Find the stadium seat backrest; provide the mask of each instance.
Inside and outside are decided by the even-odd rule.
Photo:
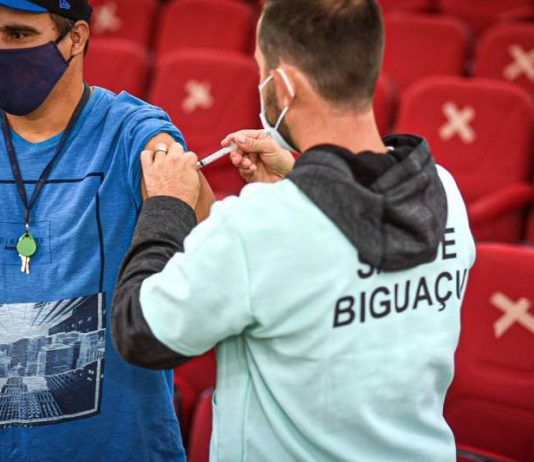
[[[207,390],[201,396],[196,408],[192,426],[191,435],[189,443],[189,453],[188,462],[209,462],[210,447],[210,443],[212,431],[212,417],[213,409],[212,404],[213,394],[213,390]]]
[[[456,373],[445,403],[445,416],[453,431],[459,448],[469,448],[469,453],[491,453],[499,456],[494,460],[534,461],[534,285],[531,278],[534,273],[534,249],[525,247],[494,244],[480,244],[478,248],[477,261],[471,273],[462,312],[462,327],[459,345],[456,355]]]
[[[504,80],[518,85],[528,91],[534,99],[534,23],[504,23],[496,25],[487,31],[482,38],[477,48],[476,59],[475,75],[479,77],[492,78]]]
[[[156,0],[92,0],[91,3],[94,11],[91,26],[91,33],[94,37],[119,38],[130,40],[144,46],[148,46],[150,42],[153,28],[160,3]]]
[[[427,78],[411,87],[402,97],[396,132],[416,133],[426,138],[437,161],[453,174],[468,204],[472,201],[513,183],[530,181],[532,169],[532,149],[534,137],[534,106],[530,97],[522,90],[508,83],[482,79],[466,79],[450,77]]]
[[[385,19],[386,43],[384,61],[384,72],[396,82],[401,92],[419,79],[435,75],[463,75],[465,68],[469,39],[468,30],[460,22],[453,18],[425,15],[392,14]]]
[[[143,46],[130,41],[118,39],[93,39],[90,44],[89,51],[85,61],[84,68],[85,80],[91,85],[95,85],[106,88],[116,93],[125,91],[140,98],[145,98],[148,84],[150,64],[148,54]]]
[[[216,363],[214,350],[209,352],[186,363],[176,368],[174,372],[174,383],[176,390],[177,409],[180,420],[182,434],[185,442],[189,437],[195,409],[203,392],[214,387],[216,379]]]
[[[375,116],[379,130],[382,136],[388,135],[391,133],[392,125],[397,105],[397,95],[395,86],[387,76],[381,75],[377,83],[373,105]]]
[[[528,223],[526,234],[526,240],[530,245],[534,245],[534,196],[533,198],[532,205],[531,205]]]
[[[424,12],[432,10],[435,5],[435,0],[379,0],[379,3],[383,9],[384,15],[394,11],[413,12]]]
[[[189,50],[168,55],[159,62],[150,97],[151,102],[167,110],[174,122],[184,133],[189,148],[202,157],[220,148],[220,141],[229,133],[245,128],[257,128],[259,124],[259,94],[258,89],[259,77],[257,67],[253,58],[236,53],[215,51],[211,52],[200,50],[195,51]],[[243,185],[242,181],[236,169],[224,158],[205,168],[204,172],[216,192],[237,193]]]
[[[178,50],[186,48],[202,48],[218,50],[227,50],[247,53],[252,51],[252,45],[254,41],[255,17],[253,8],[245,3],[229,0],[173,0],[163,7],[156,42],[156,50],[159,56]]]
[[[464,21],[478,35],[493,24],[502,21],[522,19],[530,19],[534,18],[534,2],[531,0],[441,0],[441,8],[443,13],[455,16]]]

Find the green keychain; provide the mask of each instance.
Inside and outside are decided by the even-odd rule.
[[[21,266],[21,272],[28,274],[30,274],[30,259],[36,254],[37,250],[37,244],[35,240],[31,234],[27,230],[19,239],[16,248],[22,263]]]

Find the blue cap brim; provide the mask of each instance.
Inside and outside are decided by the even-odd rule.
[[[20,11],[36,13],[44,13],[48,11],[47,9],[40,6],[27,0],[0,0],[0,6],[6,7],[11,9],[15,9]]]

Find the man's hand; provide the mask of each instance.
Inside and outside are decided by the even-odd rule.
[[[284,150],[268,135],[262,130],[243,130],[228,135],[221,143],[222,147],[226,147],[233,143],[237,144],[238,149],[230,154],[230,159],[234,166],[238,168],[242,177],[248,182],[257,182],[274,183],[284,178],[293,168],[295,160],[291,152]]]
[[[201,181],[197,166],[197,156],[191,152],[185,153],[181,145],[173,142],[167,154],[160,151],[155,152],[150,150],[143,151],[141,155],[141,161],[146,189],[147,197],[162,196],[168,196],[177,198],[185,202],[194,209],[197,205],[200,193]]]

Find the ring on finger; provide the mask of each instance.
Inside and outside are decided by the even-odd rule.
[[[162,152],[166,154],[169,152],[169,149],[167,145],[163,143],[158,143],[155,148],[154,150],[154,154],[159,153],[157,152]]]

